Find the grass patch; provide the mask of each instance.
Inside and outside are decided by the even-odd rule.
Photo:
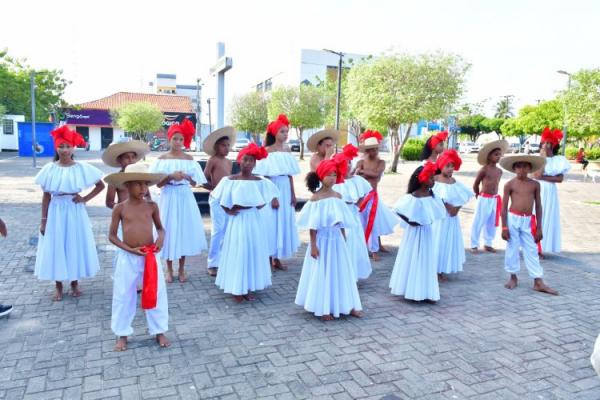
[[[600,201],[584,201],[585,204],[595,205],[600,206]]]

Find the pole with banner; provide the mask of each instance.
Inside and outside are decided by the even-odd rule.
[[[36,118],[35,95],[35,87],[36,89],[35,80],[35,73],[33,70],[30,75],[31,95],[31,111],[32,133],[32,155],[33,167],[36,168],[37,164],[36,156],[37,150],[36,125]]]

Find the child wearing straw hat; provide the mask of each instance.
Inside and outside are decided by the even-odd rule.
[[[503,172],[496,165],[508,147],[508,142],[504,140],[490,140],[481,148],[478,154],[477,161],[482,167],[477,174],[475,181],[473,185],[473,190],[477,199],[476,209],[473,221],[471,235],[471,252],[476,255],[479,251],[480,238],[483,230],[484,244],[484,249],[489,252],[494,253],[493,243],[496,233],[496,229],[499,225],[502,201],[498,191],[499,183]]]
[[[104,178],[107,183],[128,192],[128,199],[114,206],[109,233],[109,241],[119,248],[116,254],[112,305],[111,328],[117,337],[115,351],[123,351],[127,349],[127,338],[133,334],[132,322],[135,316],[137,299],[136,290],[136,283],[143,278],[143,286],[141,300],[142,308],[146,310],[146,318],[150,334],[155,335],[159,347],[168,347],[170,343],[165,334],[168,329],[168,302],[165,282],[158,254],[163,245],[165,233],[160,219],[158,204],[144,199],[149,186],[157,183],[166,176],[159,173],[150,173],[147,165],[139,163],[127,166],[123,172],[111,174]],[[117,234],[119,225],[122,225],[122,240]],[[154,239],[153,228],[156,228],[157,238]]]
[[[519,247],[523,252],[523,257],[530,276],[534,279],[533,290],[554,295],[558,295],[557,291],[546,285],[543,280],[543,270],[539,261],[538,250],[539,244],[543,236],[542,231],[542,206],[539,182],[528,177],[529,173],[535,172],[544,168],[545,160],[541,156],[521,155],[502,158],[499,163],[504,169],[516,173],[516,176],[504,185],[504,195],[502,211],[502,238],[508,242],[505,254],[505,269],[511,276],[505,285],[506,289],[514,289],[518,283],[517,273],[520,269]]]
[[[219,264],[219,255],[227,223],[227,216],[217,200],[211,195],[214,189],[224,177],[231,175],[233,164],[227,157],[230,150],[230,143],[235,137],[235,129],[229,125],[213,132],[204,140],[203,147],[204,152],[210,156],[207,163],[204,172],[208,182],[203,186],[210,191],[209,201],[210,213],[212,222],[211,229],[211,239],[208,253],[207,274],[216,278]]]
[[[335,146],[339,140],[340,132],[334,129],[326,129],[317,132],[310,137],[307,142],[307,149],[313,153],[310,160],[310,171],[315,172],[317,167],[321,161],[331,158],[335,153]]]

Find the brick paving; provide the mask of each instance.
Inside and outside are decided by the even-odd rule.
[[[110,271],[114,250],[107,240],[109,210],[103,207],[103,194],[88,205],[102,266],[100,275],[82,282],[83,298],[67,297],[57,304],[50,301],[53,283],[36,281],[30,271],[35,259],[35,242],[39,220],[41,192],[34,184],[30,161],[1,156],[0,161],[0,186],[1,216],[9,226],[9,238],[0,240],[0,302],[15,304],[12,316],[0,320],[0,399],[152,399],[317,399],[600,399],[600,381],[589,364],[589,356],[600,327],[600,257],[598,253],[600,210],[600,184],[584,183],[577,166],[560,187],[564,253],[543,261],[547,281],[562,293],[558,298],[534,293],[525,271],[520,274],[520,286],[511,293],[504,288],[503,241],[497,240],[498,254],[467,255],[466,271],[441,285],[441,301],[435,305],[410,303],[389,294],[388,283],[402,231],[383,239],[390,252],[374,265],[374,274],[359,286],[365,312],[364,319],[343,318],[325,324],[293,304],[305,246],[295,259],[289,260],[290,271],[275,273],[272,287],[258,294],[256,302],[237,305],[221,292],[204,270],[206,261],[204,256],[189,259],[190,283],[173,283],[169,287],[171,349],[159,349],[146,331],[143,315],[139,312],[134,323],[135,332],[125,353],[113,353],[114,337],[110,330],[111,288]],[[381,190],[384,201],[391,205],[405,190],[409,174],[417,164],[409,163],[400,166],[400,174],[384,176]],[[470,184],[477,166],[469,156],[458,178]],[[461,213],[464,235],[468,237],[474,202],[470,202]],[[99,166],[98,153],[77,153]],[[299,196],[307,195],[297,179]],[[204,218],[205,227],[208,233],[211,220]]]

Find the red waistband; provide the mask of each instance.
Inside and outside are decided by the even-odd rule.
[[[509,211],[510,213],[518,216],[529,217],[533,216],[533,214],[531,213],[524,213],[510,209]]]
[[[501,196],[498,194],[490,194],[482,192],[479,194],[481,197],[488,198],[493,198]]]

